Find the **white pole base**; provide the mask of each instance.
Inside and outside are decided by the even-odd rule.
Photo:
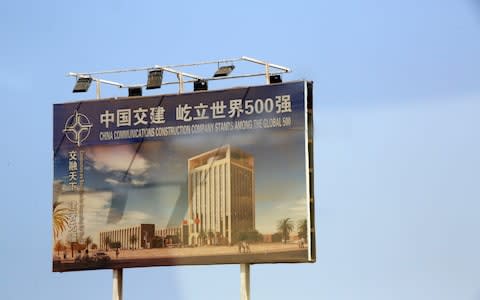
[[[123,269],[114,269],[113,272],[113,289],[112,300],[122,300],[123,296],[122,294],[123,290]]]
[[[250,264],[240,264],[240,300],[250,300]]]

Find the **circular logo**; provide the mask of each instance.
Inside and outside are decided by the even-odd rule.
[[[86,140],[90,133],[92,125],[87,117],[83,114],[76,112],[68,118],[65,124],[64,130],[63,131],[68,140],[80,146],[82,142]]]

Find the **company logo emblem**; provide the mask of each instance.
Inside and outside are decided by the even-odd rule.
[[[91,128],[93,126],[85,115],[76,111],[75,113],[68,118],[65,124],[64,130],[63,131],[68,140],[80,147],[82,142],[86,140],[90,134]]]

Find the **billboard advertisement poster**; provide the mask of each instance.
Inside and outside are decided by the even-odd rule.
[[[315,262],[315,251],[313,209],[313,172],[312,83],[304,80],[279,84],[180,94],[85,101],[57,104],[53,108],[53,147],[54,157],[52,270],[58,272],[84,270],[177,265],[300,262]]]

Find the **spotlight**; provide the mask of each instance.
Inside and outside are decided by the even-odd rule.
[[[270,84],[277,83],[282,83],[282,79],[280,75],[270,75],[269,78],[269,82]]]
[[[142,96],[142,88],[140,87],[132,87],[128,88],[128,96],[131,97],[138,96]]]
[[[160,88],[162,83],[163,77],[163,70],[161,69],[157,69],[155,70],[149,71],[148,76],[147,84],[146,89],[153,89]]]
[[[72,92],[75,93],[82,92],[86,92],[89,88],[90,85],[92,81],[92,78],[90,77],[80,77],[79,79],[78,77],[76,83]]]
[[[194,80],[193,90],[196,91],[203,91],[208,90],[208,82],[205,80],[200,79],[195,81]]]
[[[218,68],[218,69],[213,76],[214,77],[222,77],[227,76],[234,70],[235,66],[233,65],[229,65],[227,66],[222,66]]]

